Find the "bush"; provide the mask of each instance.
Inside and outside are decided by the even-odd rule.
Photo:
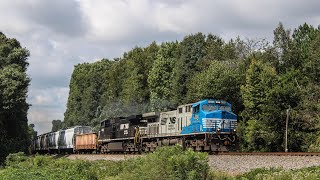
[[[225,172],[222,172],[211,170],[208,175],[208,178],[206,179],[211,180],[235,180],[236,178],[235,176],[231,176],[231,175]]]
[[[139,158],[135,158],[124,161],[106,161],[102,160],[98,161],[72,160],[64,158],[55,159],[50,156],[42,156],[28,157],[21,153],[12,154],[7,157],[6,165],[5,169],[0,171],[0,177],[3,179],[82,179],[139,179],[143,178],[146,179],[206,179],[208,175],[209,169],[207,154],[195,152],[190,150],[184,151],[180,146],[175,146],[173,147],[167,147],[159,148],[156,152],[148,154]]]
[[[50,156],[40,156],[38,155],[34,157],[28,157],[21,153],[17,153],[15,154],[11,154],[7,157],[5,169],[0,171],[0,175],[1,179],[13,179],[17,180],[22,179],[45,179],[43,180],[50,179],[98,179],[98,176],[96,172],[91,170],[92,163],[88,161],[81,160],[77,160],[73,161],[65,158],[55,159]]]
[[[5,164],[7,166],[11,166],[13,167],[19,165],[19,164],[28,160],[28,158],[23,152],[20,152],[16,153],[10,154],[6,157]]]
[[[249,180],[253,180],[257,178],[257,176],[263,176],[267,174],[271,174],[272,173],[281,171],[281,169],[277,168],[258,168],[253,170],[252,170],[239,176],[239,177],[243,177],[249,179]]]
[[[191,150],[184,150],[179,146],[175,146],[171,147],[163,147],[159,149],[153,153],[149,154],[144,157],[133,159],[126,161],[122,174],[119,174],[120,179],[141,179],[142,176],[146,179],[206,179],[209,169],[207,154],[195,152]]]

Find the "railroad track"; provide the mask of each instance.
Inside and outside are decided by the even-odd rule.
[[[241,156],[320,156],[320,152],[219,152],[217,153],[209,154],[210,156],[213,155],[213,156],[218,155],[222,155]],[[70,154],[68,155],[86,156],[106,156],[110,155],[117,156],[129,156],[142,155],[138,153],[125,153],[121,152],[123,153],[116,153],[98,154]]]
[[[320,152],[220,152],[213,155],[230,155],[239,156],[243,155],[250,156],[320,156]]]

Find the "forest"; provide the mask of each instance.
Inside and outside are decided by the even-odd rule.
[[[105,59],[92,63],[76,64],[70,82],[70,89],[65,117],[63,122],[55,120],[53,128],[57,126],[66,127],[77,125],[89,125],[97,128],[101,120],[111,117],[130,115],[153,111],[161,111],[175,108],[178,104],[191,103],[204,98],[224,99],[233,104],[234,111],[238,116],[239,125],[238,132],[242,151],[284,151],[284,142],[286,113],[289,108],[288,143],[288,151],[320,151],[320,29],[307,24],[300,25],[292,31],[285,28],[281,22],[273,31],[274,36],[272,42],[265,39],[252,39],[236,37],[227,41],[216,35],[199,33],[187,35],[180,41],[165,42],[161,43],[153,42],[145,47],[135,47],[118,58],[112,59]]]

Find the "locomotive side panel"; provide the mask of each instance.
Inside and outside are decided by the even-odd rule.
[[[181,132],[183,127],[190,125],[190,120],[192,116],[192,104],[184,104],[186,105],[182,105],[178,106],[177,111],[178,130]]]
[[[177,119],[177,111],[175,110],[173,111],[161,112],[160,115],[160,134],[163,136],[170,136],[179,134]]]
[[[146,128],[144,133],[149,136],[157,136],[161,133],[160,130],[160,123],[158,122],[154,122],[152,123],[148,123],[148,127]]]
[[[123,124],[120,124],[119,127],[119,137],[117,138],[122,138],[133,137],[133,134],[131,133],[132,131],[131,132],[131,127],[129,122],[123,122]]]

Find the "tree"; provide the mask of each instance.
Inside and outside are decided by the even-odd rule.
[[[173,98],[173,89],[172,85],[173,79],[173,70],[178,57],[179,57],[179,45],[176,41],[171,43],[163,43],[161,46],[156,59],[150,72],[148,78],[148,84],[150,91],[150,97],[151,109],[152,111],[165,109],[173,105],[175,102],[171,102]]]
[[[269,100],[271,88],[275,83],[277,76],[276,72],[274,68],[258,60],[253,59],[246,73],[245,84],[241,86],[241,92],[244,105],[245,109],[241,114],[243,120],[241,123],[240,127],[242,127],[244,132],[242,132],[243,140],[242,144],[244,149],[251,151],[259,150],[266,151],[270,150],[272,146],[273,140],[276,139],[276,135],[271,128],[269,128],[266,124],[268,120],[268,116],[265,116],[265,111],[268,106],[272,106]]]
[[[223,99],[230,102],[236,106],[240,104],[240,87],[242,76],[237,68],[237,64],[232,63],[223,61],[212,61],[208,69],[197,74],[191,78],[188,89],[189,89],[188,94],[188,98],[189,102],[194,102],[202,99],[211,97],[217,99]]]
[[[320,32],[318,32],[317,35],[314,40],[310,42],[310,47],[308,51],[308,57],[305,61],[303,65],[303,71],[311,80],[319,85],[320,85],[320,45]]]
[[[4,34],[0,32],[0,144],[2,145],[0,149],[0,164],[2,163],[6,155],[10,153],[21,151],[27,152],[27,148],[30,143],[28,134],[27,113],[29,106],[26,101],[28,87],[30,80],[25,72],[28,65],[27,59],[29,55],[29,51],[21,47],[20,43],[15,39],[7,38]]]
[[[37,136],[37,131],[34,130],[35,125],[33,124],[29,124],[28,127],[28,132],[30,139],[31,140],[35,139]]]
[[[296,29],[294,31],[292,35],[295,46],[299,49],[299,53],[301,60],[307,60],[310,54],[310,46],[312,41],[314,41],[317,36],[317,34],[319,31],[312,26],[307,24],[308,23],[303,23],[305,24],[301,25]]]
[[[126,61],[125,66],[125,72],[124,70],[125,77],[122,89],[122,98],[123,102],[128,104],[137,103],[145,103],[149,101],[150,95],[149,90],[147,85],[148,83],[148,75],[152,67],[153,63],[156,58],[156,54],[158,50],[158,47],[154,41],[151,45],[146,48],[141,48],[137,47],[127,53],[124,59]]]
[[[187,83],[194,74],[196,72],[200,70],[199,68],[199,64],[201,60],[205,55],[206,51],[205,45],[206,45],[205,39],[205,35],[201,33],[197,33],[197,34],[186,36],[180,44],[180,50],[181,54],[180,58],[176,61],[175,67],[173,71],[174,75],[173,88],[175,96],[174,95],[174,100],[177,104],[186,103],[187,103],[187,101],[185,97],[185,95],[188,91],[187,87]]]
[[[70,91],[68,100],[67,105],[67,109],[65,113],[64,126],[67,127],[77,125],[91,125],[91,120],[95,118],[97,113],[98,108],[100,105],[101,98],[103,94],[104,87],[105,81],[103,74],[110,69],[111,66],[109,60],[103,60],[90,64],[88,63],[80,64],[76,66],[71,78],[70,83]]]
[[[279,73],[283,73],[288,69],[293,68],[298,69],[301,67],[302,61],[301,54],[300,56],[299,49],[299,44],[294,42],[294,40],[292,39],[290,30],[285,30],[283,24],[279,23],[278,27],[274,30],[274,42],[273,40],[274,48],[274,53],[278,61],[278,63],[276,67]]]
[[[55,132],[63,128],[63,122],[60,120],[52,120],[52,130],[50,131]]]
[[[297,109],[293,114],[293,119],[294,123],[292,125],[292,133],[290,134],[291,138],[290,139],[294,142],[290,142],[291,148],[295,150],[297,149],[301,151],[305,151],[318,152],[320,151],[320,113],[319,115],[320,109],[320,86],[309,83],[303,87],[302,91],[303,97]]]
[[[206,54],[202,60],[208,61],[219,60],[223,60],[223,54],[224,56],[223,47],[225,43],[222,38],[219,37],[215,35],[209,34],[206,39],[205,46],[205,50],[206,50],[205,54]]]
[[[20,44],[16,39],[12,38],[7,38],[1,31],[0,34],[0,68],[4,67],[5,66],[15,64],[22,68],[22,71],[26,71],[27,68],[29,64],[27,61],[27,59],[30,55],[29,51],[25,48],[22,48]]]

